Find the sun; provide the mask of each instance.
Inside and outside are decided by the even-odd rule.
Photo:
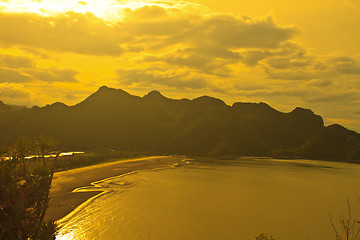
[[[0,2],[0,12],[17,13],[31,13],[46,16],[62,14],[67,12],[86,13],[91,13],[109,22],[121,20],[125,9],[134,9],[142,7],[146,5],[160,5],[165,8],[169,6],[170,1],[160,1],[162,2],[151,0],[137,0],[133,1],[119,0],[101,0],[103,1],[95,0],[47,0],[10,0],[6,1]]]

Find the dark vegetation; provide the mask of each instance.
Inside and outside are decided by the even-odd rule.
[[[340,215],[338,224],[335,223],[330,215],[330,221],[332,225],[333,229],[335,233],[336,240],[360,240],[360,219],[358,219],[352,216],[352,214],[349,199],[347,199],[347,215],[341,216]]]
[[[50,189],[54,173],[58,171],[96,164],[115,160],[140,156],[141,154],[137,152],[116,151],[112,150],[67,156],[60,157],[61,152],[65,146],[59,150],[54,155],[54,150],[59,148],[53,139],[41,135],[31,141],[26,138],[18,138],[11,147],[3,147],[0,162],[0,239],[17,240],[23,240],[27,239],[36,240],[48,240],[56,238],[57,227],[55,221],[44,221],[45,215],[50,199]],[[28,156],[33,156],[37,156],[29,159]]]
[[[54,172],[62,171],[87,166],[103,163],[115,161],[144,156],[146,155],[141,153],[136,152],[114,151],[100,151],[98,152],[93,152],[82,154],[76,154],[68,156],[62,156],[57,159],[57,167]],[[34,158],[26,160],[27,167],[31,170],[41,167],[43,165],[43,161],[41,157],[37,157],[39,158]],[[7,158],[10,154],[6,153],[2,156]]]
[[[72,156],[65,156],[58,158],[57,167],[56,171],[62,171],[76,168],[81,167],[88,166],[101,163],[109,162],[122,159],[134,158],[135,157],[146,156],[143,154],[138,152],[116,151],[100,151],[96,152],[81,154],[75,154]],[[39,159],[32,161],[32,164],[39,164]]]
[[[44,240],[55,239],[57,229],[56,225],[53,221],[45,222],[44,219],[49,202],[50,189],[59,153],[54,157],[45,159],[44,156],[53,146],[53,142],[41,135],[40,137],[31,142],[24,138],[19,138],[10,149],[10,153],[11,159],[7,159],[1,158],[0,163],[0,239],[29,239]],[[28,167],[28,162],[26,158],[30,154],[40,154],[42,165],[32,168]]]
[[[255,237],[255,240],[275,240],[272,236],[265,233],[260,233],[259,235]]]
[[[220,157],[255,156],[290,158],[306,158],[341,161],[360,162],[360,135],[339,125],[324,126],[322,118],[308,109],[297,108],[288,113],[280,112],[263,103],[236,103],[231,106],[225,104],[222,100],[206,96],[200,97],[192,100],[186,99],[177,100],[166,98],[155,90],[143,97],[133,96],[122,90],[101,87],[98,91],[74,106],[68,106],[62,103],[55,103],[41,108],[35,107],[28,109],[14,109],[7,105],[0,103],[0,150],[19,136],[25,136],[32,138],[42,133],[54,137],[57,142],[65,142],[67,138],[71,139],[68,144],[67,150],[93,151],[95,149],[112,149],[118,151],[141,152],[151,154],[175,154]]]

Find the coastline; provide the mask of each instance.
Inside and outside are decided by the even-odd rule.
[[[177,166],[187,163],[188,158],[181,156],[154,156],[125,160],[121,160],[113,162],[89,166],[55,173],[50,194],[51,199],[50,200],[49,207],[46,214],[45,220],[55,220],[57,221],[65,217],[81,205],[95,197],[102,194],[102,191],[80,192],[73,192],[76,188],[89,186],[93,183],[99,181],[109,178],[131,173],[141,170],[148,170],[160,168],[164,168],[173,166]]]

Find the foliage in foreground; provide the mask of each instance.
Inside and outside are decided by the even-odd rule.
[[[347,199],[347,215],[340,216],[339,218],[339,222],[335,224],[333,220],[330,216],[330,221],[334,231],[336,240],[360,240],[360,220],[358,219],[353,217],[352,214],[349,199]],[[272,236],[265,233],[262,233],[255,237],[255,240],[275,240]]]
[[[360,221],[352,217],[349,199],[347,199],[347,203],[348,211],[347,216],[342,216],[339,218],[339,222],[340,226],[336,227],[331,217],[330,218],[331,223],[335,233],[336,239],[337,240],[360,240]]]
[[[257,236],[256,235],[255,240],[275,240],[272,236],[265,233],[261,233],[261,234],[258,235],[260,236]]]
[[[40,153],[44,156],[45,153],[50,150],[51,143],[47,142],[45,137],[41,136],[33,142],[23,138],[17,140],[10,150],[11,159],[5,160],[3,157],[0,162],[0,239],[31,239],[42,240],[55,239],[56,232],[57,228],[55,222],[44,222],[45,215],[49,202],[49,195],[54,172],[58,155],[50,162],[53,164],[47,164],[45,158],[42,157],[43,165],[31,170],[28,169],[26,157],[29,154]]]

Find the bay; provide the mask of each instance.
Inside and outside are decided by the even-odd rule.
[[[97,188],[107,191],[61,222],[61,226],[57,239],[78,239],[82,240],[97,239],[112,239],[116,240],[149,239],[161,240],[176,239],[205,239],[209,240],[226,239],[253,239],[261,232],[269,232],[278,240],[316,240],[335,239],[329,216],[336,222],[347,210],[347,197],[350,201],[353,215],[360,217],[360,166],[355,164],[307,160],[287,160],[256,158],[245,158],[230,160],[218,160],[202,158],[189,166],[153,171],[141,171],[137,173],[105,180],[97,183]]]

